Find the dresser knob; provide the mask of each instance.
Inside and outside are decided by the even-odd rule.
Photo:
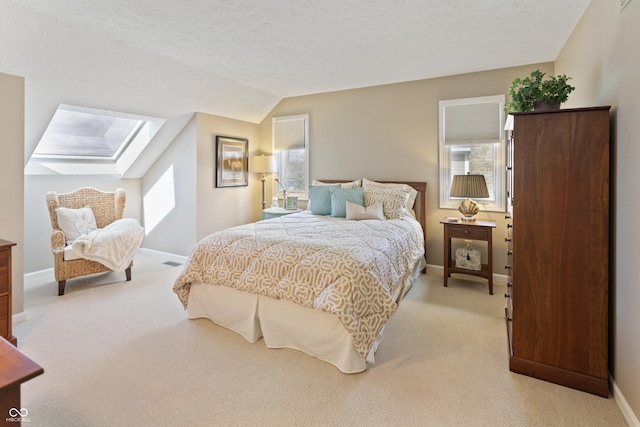
[[[505,242],[511,242],[512,240],[512,238],[507,237],[506,239],[505,237]]]
[[[511,219],[511,216],[509,215],[505,215],[505,219],[507,220]]]
[[[510,298],[511,296],[509,294],[505,293],[504,296],[506,298]]]
[[[507,287],[511,287],[514,285],[510,282],[507,282]]]
[[[505,267],[503,268],[507,269],[507,270],[512,268],[512,266],[508,264],[505,264]]]
[[[513,224],[508,223],[507,226],[507,228],[513,228]]]
[[[507,254],[508,256],[513,254],[513,251],[511,250],[507,250]]]

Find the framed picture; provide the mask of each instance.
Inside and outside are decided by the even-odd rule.
[[[297,209],[297,205],[298,197],[296,196],[287,196],[285,205],[287,210],[295,210]]]
[[[215,187],[225,187],[248,186],[248,139],[244,139],[220,136],[216,136],[216,166]]]

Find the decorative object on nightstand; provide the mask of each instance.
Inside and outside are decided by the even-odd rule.
[[[283,195],[283,208],[286,208],[287,200],[287,190],[281,183],[279,179],[280,178],[275,177],[274,180],[282,191]]]
[[[250,168],[251,173],[258,173],[262,174],[260,181],[262,182],[262,209],[264,210],[266,206],[265,194],[265,190],[266,174],[276,172],[276,162],[274,156],[260,155],[251,157]]]
[[[298,197],[296,196],[288,196],[286,197],[286,201],[285,208],[288,210],[296,210],[297,208]]]
[[[483,175],[474,175],[469,174],[465,175],[454,175],[451,186],[450,197],[466,197],[467,199],[461,202],[458,209],[463,215],[463,220],[468,221],[474,221],[476,215],[479,211],[479,205],[471,198],[485,198],[489,197],[489,194],[485,179]]]
[[[460,268],[464,269],[480,271],[481,269],[481,260],[480,251],[475,247],[471,245],[472,240],[465,240],[465,245],[457,248],[455,252],[455,264],[456,268]]]

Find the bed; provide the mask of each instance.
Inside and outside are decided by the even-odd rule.
[[[172,288],[184,306],[190,319],[205,318],[236,332],[251,343],[263,339],[266,347],[295,349],[332,364],[344,373],[357,373],[367,369],[367,363],[375,363],[375,353],[382,338],[384,326],[426,264],[424,256],[426,183],[372,181],[364,179],[354,181],[316,180],[310,188],[310,207],[305,211],[230,228],[210,235],[199,241]],[[327,192],[332,211],[325,213]],[[382,218],[353,220],[381,214]]]

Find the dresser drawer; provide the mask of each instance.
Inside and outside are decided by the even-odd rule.
[[[1,336],[6,339],[9,339],[8,324],[8,318],[6,317],[0,317],[0,336]]]
[[[3,294],[9,292],[9,281],[10,283],[9,272],[8,267],[0,267],[0,294]]]
[[[458,238],[472,240],[486,240],[491,232],[491,230],[483,227],[478,227],[452,226],[448,228],[448,236],[452,238]]]

